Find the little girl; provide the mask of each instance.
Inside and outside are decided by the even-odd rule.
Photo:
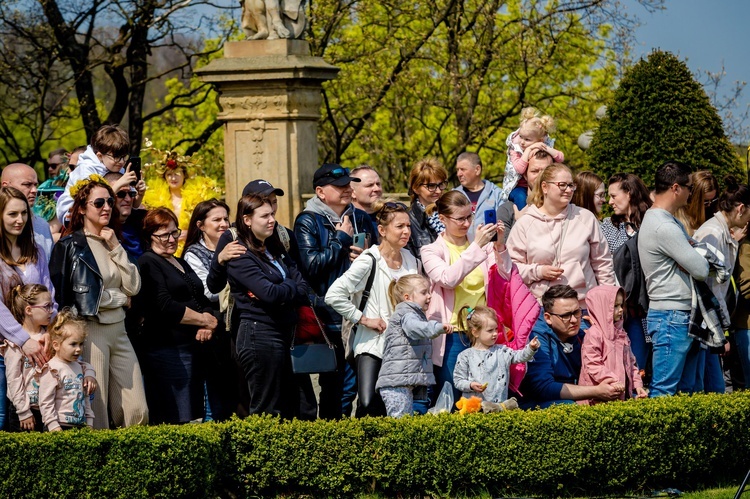
[[[508,388],[510,368],[511,364],[528,362],[532,359],[540,345],[539,341],[536,337],[526,345],[523,350],[514,350],[502,344],[496,344],[498,337],[498,317],[494,309],[479,306],[475,309],[465,306],[458,312],[459,326],[466,331],[473,346],[459,354],[454,372],[454,386],[463,392],[463,396],[467,398],[477,396],[493,404],[500,404],[508,400]]]
[[[544,150],[551,155],[555,162],[564,162],[564,157],[563,153],[553,148],[554,140],[547,135],[555,130],[554,119],[549,115],[540,116],[535,108],[530,107],[522,109],[521,116],[521,121],[519,129],[511,133],[505,141],[508,148],[506,165],[503,183],[503,190],[510,201],[514,203],[519,210],[523,210],[526,206],[528,184],[522,175],[526,172],[529,160],[537,150]]]
[[[93,372],[93,368],[80,360],[86,335],[85,321],[68,308],[58,314],[54,322],[49,329],[48,356],[55,355],[48,362],[46,371],[41,378],[39,392],[39,404],[44,424],[50,432],[86,426],[93,427],[94,414],[91,408],[89,396],[92,392],[84,380],[84,372],[82,365],[87,365],[87,372]]]
[[[9,431],[41,431],[43,426],[38,404],[39,382],[43,369],[35,367],[26,357],[21,348],[6,340],[0,347],[0,352],[5,359],[8,388],[7,395],[11,402],[9,413]],[[29,334],[30,338],[37,341],[41,340],[50,321],[54,308],[54,303],[46,286],[36,284],[14,286],[8,294],[6,301],[13,316]]]
[[[582,365],[579,381],[580,386],[596,386],[607,380],[612,380],[621,393],[620,399],[632,398],[635,391],[635,398],[646,398],[648,394],[644,388],[635,357],[631,350],[630,341],[623,327],[625,293],[623,289],[615,286],[601,285],[590,289],[585,296],[588,312],[592,325],[586,332],[581,349]],[[584,404],[595,404],[596,400],[585,400],[578,402]]]
[[[432,362],[432,339],[440,334],[452,332],[453,328],[450,324],[427,320],[425,313],[431,300],[430,284],[428,279],[420,274],[408,274],[390,283],[389,296],[395,308],[384,333],[385,339],[384,352],[376,386],[385,404],[388,416],[396,418],[412,414],[414,410],[414,400],[427,400],[427,387],[435,383]]]

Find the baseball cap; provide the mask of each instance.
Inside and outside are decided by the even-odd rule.
[[[270,182],[261,179],[257,179],[248,183],[244,188],[242,192],[243,197],[249,194],[254,194],[263,196],[267,196],[273,193],[279,196],[284,196],[284,191],[279,188],[274,188]]]
[[[349,176],[350,170],[337,164],[324,163],[314,174],[313,181],[314,187],[329,185],[344,186],[352,182],[360,182],[361,179]]]

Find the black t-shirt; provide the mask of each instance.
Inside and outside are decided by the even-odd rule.
[[[485,187],[483,183],[482,189],[481,189],[477,191],[473,192],[467,189],[464,189],[464,190],[472,205],[472,208],[474,212],[478,203],[478,201]]]

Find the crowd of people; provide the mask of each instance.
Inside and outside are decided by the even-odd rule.
[[[17,162],[2,169],[0,193],[0,362],[0,428],[16,431],[53,431],[80,427],[111,428],[142,424],[177,424],[259,414],[305,419],[350,417],[356,400],[356,417],[425,414],[442,396],[479,400],[481,410],[533,409],[568,403],[585,404],[686,393],[724,392],[730,372],[732,388],[742,388],[750,370],[750,244],[745,238],[750,215],[750,188],[728,176],[721,192],[712,174],[669,160],[656,170],[653,190],[630,172],[617,173],[606,182],[592,172],[572,172],[549,136],[555,120],[524,109],[521,126],[508,137],[508,160],[503,188],[484,178],[480,155],[466,151],[456,158],[457,187],[448,189],[449,172],[434,157],[416,161],[409,175],[410,206],[384,197],[378,172],[365,164],[351,170],[336,164],[323,164],[313,175],[314,194],[289,229],[276,222],[277,198],[286,194],[261,178],[246,184],[235,211],[213,196],[187,206],[180,201],[188,172],[167,156],[161,171],[164,196],[149,195],[150,187],[130,168],[128,135],[117,126],[103,126],[84,150],[51,153],[48,182],[57,216],[37,214],[38,175],[32,167]],[[320,370],[317,394],[309,372],[295,368],[292,345],[327,342],[334,348],[335,367]],[[601,219],[607,197],[613,215]]]

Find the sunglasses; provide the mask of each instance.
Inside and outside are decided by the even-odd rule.
[[[339,167],[332,170],[328,172],[323,176],[326,177],[330,177],[336,179],[344,177],[349,175],[350,171],[348,168],[343,167]]]
[[[109,198],[98,198],[94,200],[89,202],[89,204],[91,204],[97,209],[102,209],[105,203],[110,207],[113,207],[114,203],[114,199],[111,197],[107,197]]]
[[[386,208],[394,210],[399,210],[408,211],[408,207],[403,203],[399,202],[385,202],[383,205],[384,208]]]
[[[133,190],[130,190],[126,191],[118,191],[116,194],[117,198],[121,199],[125,199],[128,195],[129,196],[134,200],[137,196],[137,191]]]

